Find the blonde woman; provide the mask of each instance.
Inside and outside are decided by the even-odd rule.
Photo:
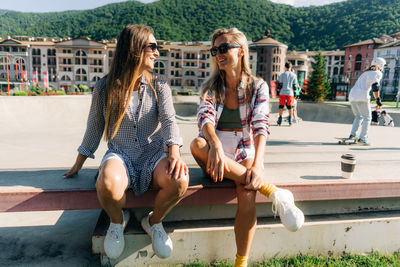
[[[108,258],[118,258],[124,250],[124,239],[123,232],[130,214],[122,211],[126,198],[126,190],[131,187],[137,196],[151,188],[160,189],[156,196],[154,210],[147,216],[142,219],[142,226],[152,239],[153,250],[158,257],[165,258],[171,254],[173,246],[171,240],[165,232],[161,222],[168,212],[177,204],[184,194],[188,184],[188,168],[180,157],[179,148],[182,144],[177,124],[175,120],[175,113],[172,102],[171,91],[166,81],[159,79],[150,73],[154,66],[154,61],[159,55],[157,42],[150,27],[141,25],[129,25],[124,28],[119,37],[113,61],[109,74],[97,83],[94,90],[86,131],[81,145],[78,149],[79,154],[74,165],[63,177],[68,178],[78,173],[87,157],[93,158],[103,134],[108,144],[108,149],[100,165],[99,174],[96,184],[97,194],[101,205],[110,218],[110,225],[104,241],[104,248]]]
[[[247,259],[256,227],[256,208],[255,199],[257,190],[273,200],[273,207],[279,214],[282,222],[290,231],[296,231],[301,227],[304,221],[304,215],[294,204],[293,196],[290,191],[281,189],[263,181],[264,162],[264,149],[269,131],[269,99],[268,86],[263,80],[252,76],[249,66],[249,56],[247,39],[244,34],[235,28],[216,30],[211,38],[212,47],[211,51],[212,76],[203,84],[203,93],[198,113],[198,121],[200,136],[194,139],[191,144],[191,150],[194,157],[203,170],[216,182],[222,181],[225,177],[235,182],[238,202],[238,207],[234,227],[237,251],[235,266],[247,266]]]

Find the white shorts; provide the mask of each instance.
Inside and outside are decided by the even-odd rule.
[[[232,159],[235,160],[235,153],[238,145],[243,135],[241,131],[221,131],[216,129],[216,134],[222,144],[224,152],[227,157]],[[250,158],[254,158],[255,154],[255,153],[254,149],[250,154],[248,154],[246,159]]]
[[[99,170],[100,169],[101,169],[103,165],[104,165],[107,160],[111,159],[115,159],[121,161],[124,166],[127,173],[128,178],[129,177],[129,173],[125,162],[123,158],[120,154],[112,152],[110,152],[105,154],[100,164]],[[154,170],[158,164],[161,160],[167,157],[165,153],[163,153],[161,157],[157,160],[152,171],[154,171]]]

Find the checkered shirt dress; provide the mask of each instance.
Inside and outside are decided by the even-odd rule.
[[[143,76],[141,82],[139,95],[139,102],[137,108],[133,111],[131,103],[125,114],[118,131],[115,137],[108,142],[108,149],[106,153],[116,153],[122,156],[126,165],[129,176],[129,187],[133,189],[137,196],[148,190],[152,179],[152,174],[156,162],[162,156],[164,152],[168,152],[168,146],[175,144],[182,146],[182,141],[179,132],[175,117],[175,111],[173,105],[171,91],[167,81],[156,77],[154,80],[154,86],[156,90],[158,100],[157,101],[153,91]],[[78,148],[78,152],[90,158],[94,158],[94,153],[97,149],[104,132],[106,108],[106,76],[97,82],[93,92],[92,101],[88,118],[86,131],[82,143]]]
[[[245,102],[244,92],[245,84],[241,81],[238,87],[238,95],[239,111],[240,115],[242,132],[243,136],[239,142],[235,152],[235,160],[240,162],[246,159],[251,154],[255,154],[249,152],[255,150],[254,143],[254,138],[260,134],[266,136],[268,139],[269,131],[269,88],[266,82],[261,79],[259,79],[253,82],[253,96],[251,101],[249,104]],[[213,91],[209,90],[207,95],[205,98],[201,97],[197,115],[199,131],[199,135],[203,138],[202,129],[206,123],[211,123],[216,128],[224,107],[224,102],[223,101],[216,103],[213,99]]]

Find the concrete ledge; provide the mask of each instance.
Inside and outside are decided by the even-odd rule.
[[[70,179],[64,182],[68,182],[68,187],[57,184],[53,188],[45,187],[38,187],[40,183],[35,187],[23,186],[9,186],[16,182],[15,176],[11,175],[2,178],[0,185],[0,212],[44,211],[53,210],[69,210],[100,209],[93,180],[95,169],[85,174],[90,176],[85,179],[92,182],[82,184],[83,179]],[[279,187],[288,189],[292,191],[297,201],[345,200],[350,199],[395,198],[400,197],[400,180],[380,180],[376,181],[350,180],[331,180],[327,181],[317,181],[274,183]],[[226,204],[237,204],[236,195],[233,183],[228,180],[216,184],[203,176],[200,168],[190,168],[190,185],[183,199],[178,205],[183,206],[194,206]],[[136,198],[133,193],[128,193],[126,208],[146,208],[153,207],[156,191],[151,190]],[[266,203],[271,201],[257,193],[256,203]],[[40,172],[29,178],[41,179]],[[61,179],[56,177],[47,177],[51,179]]]
[[[314,255],[340,255],[344,253],[368,253],[372,251],[379,251],[383,253],[392,253],[400,249],[400,239],[396,238],[387,239],[389,236],[400,236],[400,212],[378,212],[358,214],[315,216],[306,216],[306,222],[302,229],[294,233],[287,231],[278,221],[271,218],[259,218],[256,233],[249,258],[250,262],[261,261],[265,258],[291,256],[303,253]],[[235,245],[233,226],[233,220],[204,220],[195,222],[185,222],[165,223],[165,227],[174,243],[174,251],[171,257],[163,260],[154,255],[150,239],[140,228],[137,221],[130,223],[125,231],[126,249],[119,259],[110,261],[104,254],[103,247],[104,236],[99,231],[99,224],[92,238],[92,252],[102,254],[102,264],[108,264],[120,266],[142,266],[184,263],[188,264],[195,261],[210,262],[218,260],[227,260],[233,263],[236,250]]]

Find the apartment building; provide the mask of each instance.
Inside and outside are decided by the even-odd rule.
[[[67,90],[74,85],[82,84],[87,86],[93,88],[97,81],[101,79],[108,71],[109,62],[106,43],[97,42],[89,39],[90,38],[75,38],[65,40],[55,43],[56,56],[57,60],[57,88],[63,88]]]
[[[66,90],[71,90],[73,86],[83,84],[90,88],[109,71],[116,47],[116,40],[97,42],[85,37],[60,39],[52,38],[40,38],[21,36],[17,38],[8,38],[0,41],[0,85],[3,84],[3,92],[7,85],[7,74],[6,67],[8,54],[9,68],[9,79],[12,88],[16,87],[21,89],[21,75],[17,76],[17,72],[21,66],[25,72],[24,82],[29,86],[36,82],[43,87],[62,88]],[[209,42],[187,42],[175,43],[163,41],[158,41],[161,46],[160,55],[156,60],[154,72],[164,76],[168,79],[172,89],[179,91],[191,90],[199,91],[202,83],[211,75],[210,55],[209,51],[211,47]],[[256,76],[257,62],[257,52],[250,50],[250,67]]]
[[[288,46],[270,37],[268,29],[262,38],[257,39],[250,45],[251,49],[257,53],[257,69],[256,74],[260,77],[267,81],[268,85],[271,86],[270,81],[276,81],[281,73],[284,72],[284,66],[286,59],[286,55]]]
[[[191,90],[196,92],[200,90],[202,84],[211,74],[211,65],[210,61],[211,57],[210,50],[211,46],[209,42],[189,42],[173,43],[165,41],[158,41],[162,48],[160,50],[160,56],[156,59],[154,71],[155,72],[168,78],[171,88],[180,91]],[[256,51],[250,51],[250,66],[254,76],[256,73]]]
[[[393,40],[392,36],[384,35],[380,36],[382,37],[368,39],[344,46],[345,50],[345,66],[344,73],[349,83],[350,88],[354,85],[358,78],[362,73],[363,71],[369,67],[372,61],[374,53],[374,49],[378,48],[380,46]]]
[[[19,86],[22,86],[22,84],[26,75],[31,69],[31,64],[29,56],[29,50],[30,48],[29,43],[9,38],[0,41],[0,85],[3,90],[7,87],[8,81],[12,82]]]
[[[399,91],[400,67],[400,40],[394,39],[390,42],[380,46],[374,50],[374,57],[383,57],[386,61],[386,65],[383,71],[383,76],[381,84],[381,97],[388,99],[394,99]]]

